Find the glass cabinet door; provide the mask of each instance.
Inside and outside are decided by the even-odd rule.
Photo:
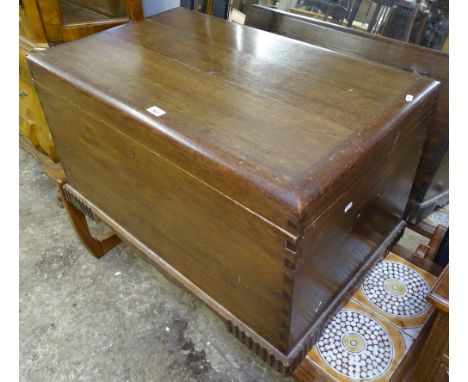
[[[48,41],[54,43],[74,40],[106,29],[127,22],[132,19],[138,19],[143,17],[142,5],[141,0],[31,0],[37,3],[46,33]]]
[[[118,18],[127,17],[127,13],[125,0],[59,0],[59,3],[62,20],[62,25],[69,25],[90,22],[101,21]]]

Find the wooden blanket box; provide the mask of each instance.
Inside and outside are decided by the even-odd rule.
[[[405,209],[426,137],[426,130],[441,86],[438,82],[416,74],[333,52],[257,29],[245,27],[180,8],[27,56],[29,64],[66,177],[60,187],[73,223],[87,246],[98,258],[121,239],[151,259],[160,270],[194,294],[221,316],[239,339],[278,370],[288,375],[301,362],[320,334],[323,326],[370,268],[384,255],[403,232]],[[89,237],[85,216],[98,217],[116,233],[102,241]]]

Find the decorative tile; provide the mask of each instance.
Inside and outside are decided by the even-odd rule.
[[[316,345],[309,353],[307,357],[324,379],[330,381],[388,381],[396,368],[413,342],[412,338],[406,335],[391,324],[375,314],[370,310],[351,299],[328,323]]]
[[[368,274],[361,286],[351,298],[370,309],[376,314],[389,321],[398,327],[404,329],[410,336],[415,337],[432,312],[432,308],[426,300],[426,296],[437,279],[434,276],[394,254],[390,253],[385,259],[377,264]]]
[[[438,209],[431,213],[427,219],[430,223],[436,226],[439,225],[443,225],[441,226],[448,227],[449,225],[449,219],[448,206],[447,204],[447,208]]]

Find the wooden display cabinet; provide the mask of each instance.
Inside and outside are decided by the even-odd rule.
[[[69,41],[107,29],[110,27],[122,24],[127,22],[131,19],[138,19],[143,17],[141,0],[35,0],[41,14],[46,35],[49,42],[58,42]]]
[[[46,49],[53,44],[77,39],[127,22],[132,19],[138,19],[143,17],[141,0],[19,0],[19,7],[19,78],[19,128],[21,145],[31,152],[44,164],[50,164],[59,161],[53,141],[38,97],[33,85],[26,59],[29,54]]]

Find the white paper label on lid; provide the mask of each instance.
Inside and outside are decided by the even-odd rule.
[[[158,117],[164,115],[166,112],[162,109],[156,106],[152,106],[148,108],[147,107],[147,111],[154,115]]]

